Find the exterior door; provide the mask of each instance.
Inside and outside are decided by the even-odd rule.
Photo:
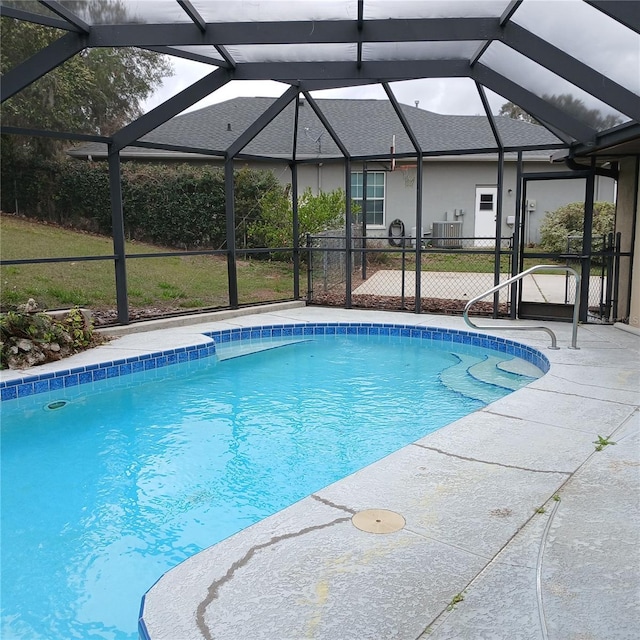
[[[493,246],[495,243],[495,235],[497,196],[497,187],[476,187],[475,213],[474,234],[474,246]]]

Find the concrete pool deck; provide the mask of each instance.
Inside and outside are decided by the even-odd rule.
[[[640,621],[640,336],[610,326],[584,325],[578,329],[578,350],[569,350],[571,324],[481,319],[477,322],[502,326],[541,324],[556,331],[560,350],[551,350],[545,333],[482,330],[539,348],[551,362],[551,370],[537,381],[331,485],[185,561],[166,574],[146,595],[142,614],[146,631],[152,640],[195,640],[200,638],[301,640],[432,639],[635,639]],[[460,317],[286,306],[263,307],[259,313],[125,335],[96,349],[47,366],[49,371],[203,342],[201,332],[227,328],[299,322],[379,322],[466,329]],[[353,514],[369,509],[385,509],[402,515],[405,527],[389,534],[367,533],[352,525]],[[25,372],[3,372],[2,379],[44,372],[42,367]],[[596,451],[598,435],[610,443]]]

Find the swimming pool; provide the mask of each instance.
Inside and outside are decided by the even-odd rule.
[[[2,448],[3,520],[3,638],[62,638],[83,637],[134,638],[139,598],[164,571],[205,547],[503,395],[525,383],[549,365],[539,352],[508,341],[469,333],[396,325],[307,324],[218,332],[209,336],[215,340],[217,359],[211,346],[169,353],[15,384],[17,400],[3,404]],[[87,380],[87,373],[92,384],[50,385],[52,379]],[[494,382],[482,382],[494,369]]]

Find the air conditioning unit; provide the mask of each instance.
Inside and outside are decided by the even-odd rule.
[[[432,246],[439,248],[461,248],[462,244],[461,240],[462,234],[462,221],[434,221],[432,231]]]

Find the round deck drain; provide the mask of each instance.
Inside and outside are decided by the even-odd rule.
[[[355,527],[366,532],[381,534],[388,534],[403,529],[406,523],[403,516],[393,511],[381,509],[368,509],[356,513],[352,518],[352,522]]]

